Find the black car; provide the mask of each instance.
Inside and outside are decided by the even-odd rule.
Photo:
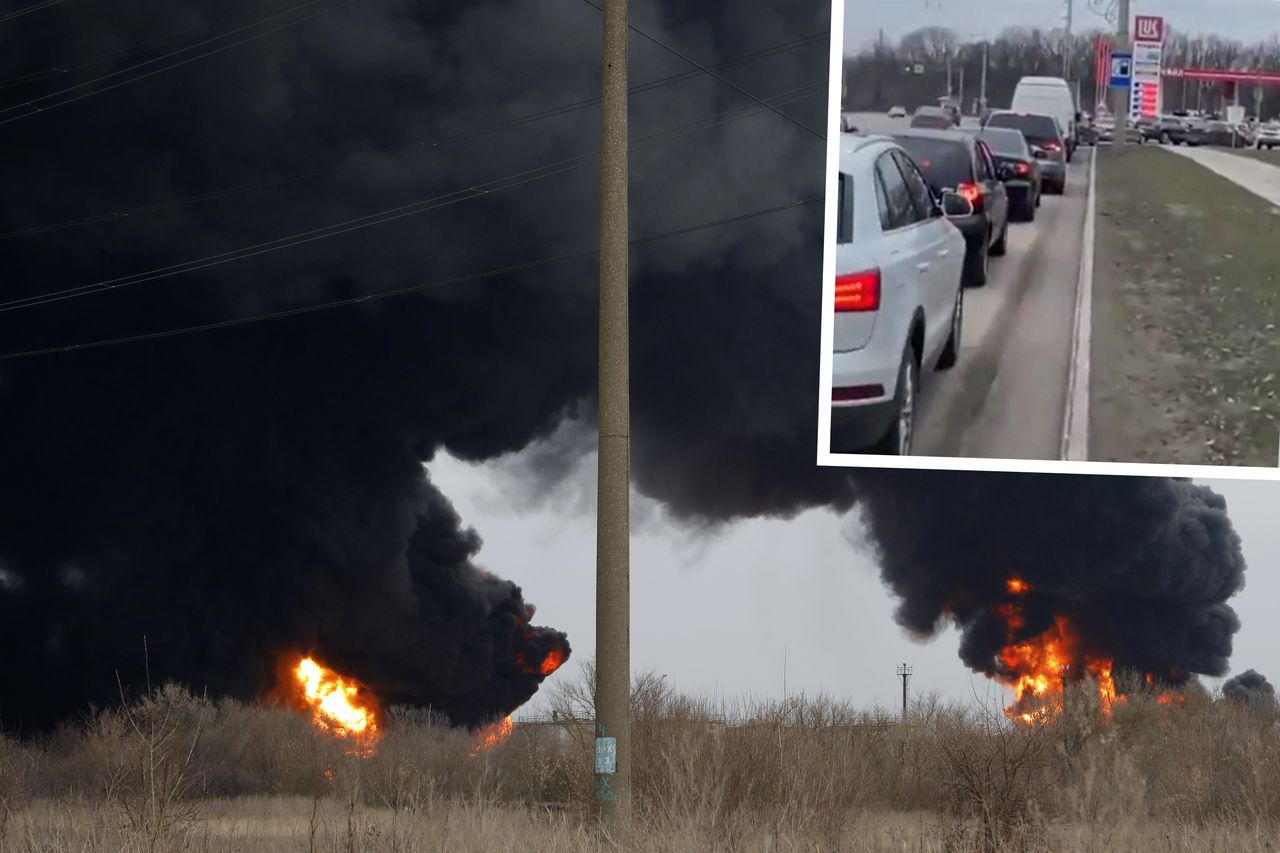
[[[1057,121],[1052,117],[1042,114],[1022,113],[1011,111],[997,111],[990,116],[983,126],[984,130],[995,128],[1015,129],[1022,133],[1034,158],[1039,164],[1042,185],[1045,193],[1061,195],[1065,192],[1067,178],[1066,145]]]
[[[1005,255],[1008,235],[1008,193],[999,176],[992,152],[985,141],[956,131],[914,129],[893,135],[895,139],[921,168],[936,198],[946,191],[952,191],[969,200],[973,206],[973,214],[967,217],[950,219],[967,239],[963,278],[966,286],[980,286],[987,282],[989,257]]]
[[[1037,209],[1040,205],[1042,186],[1040,163],[1033,155],[1024,135],[1016,129],[988,127],[979,131],[978,137],[989,146],[997,167],[997,175],[1004,183],[1009,197],[1010,219],[1027,222],[1034,221]]]
[[[1219,121],[1211,121],[1206,125],[1203,135],[1203,144],[1215,146],[1234,148],[1245,148],[1247,144],[1237,129],[1228,123]]]

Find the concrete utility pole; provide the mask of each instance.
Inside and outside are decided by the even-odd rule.
[[[1114,135],[1113,144],[1123,146],[1128,144],[1127,133],[1130,89],[1118,86],[1112,93],[1114,120]],[[1116,52],[1127,52],[1132,50],[1129,33],[1130,19],[1130,0],[1119,0],[1118,6]]]
[[[1073,10],[1074,0],[1065,0],[1066,4],[1065,22],[1063,48],[1063,79],[1067,80],[1071,80],[1070,67],[1071,45],[1073,22]]]
[[[985,38],[982,45],[983,51],[983,62],[980,83],[979,107],[980,113],[985,113],[988,101],[987,94],[987,78],[989,59],[989,45]]]
[[[902,683],[902,719],[906,721],[908,713],[908,687],[912,672],[912,667],[904,663],[897,667],[897,674]]]
[[[629,614],[629,451],[630,447],[629,374],[628,53],[628,0],[604,0],[599,315],[597,558],[595,791],[602,824],[614,838],[627,833],[631,815]]]

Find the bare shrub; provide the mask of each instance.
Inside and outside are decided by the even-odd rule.
[[[98,781],[107,800],[114,806],[127,827],[147,850],[169,849],[171,839],[187,830],[196,814],[196,805],[191,797],[199,775],[193,761],[204,730],[213,713],[213,705],[203,697],[195,697],[177,685],[167,684],[133,703],[122,703],[118,709],[101,713],[92,723],[86,744],[97,760]]]

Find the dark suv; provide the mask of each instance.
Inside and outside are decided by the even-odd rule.
[[[1153,141],[1163,144],[1187,144],[1189,136],[1189,129],[1187,124],[1177,117],[1166,116],[1150,121],[1139,121],[1137,127],[1141,134],[1142,143]]]
[[[935,197],[941,197],[944,191],[952,191],[970,201],[974,210],[970,216],[950,219],[966,238],[966,249],[963,280],[966,286],[980,286],[987,282],[989,257],[1005,255],[1007,246],[1009,198],[989,146],[985,141],[954,131],[914,129],[893,135],[895,139],[920,167]]]
[[[996,111],[988,118],[983,128],[1008,128],[1021,131],[1029,146],[1033,157],[1039,162],[1042,184],[1046,193],[1061,195],[1065,192],[1067,174],[1066,157],[1066,145],[1057,121],[1052,117],[1046,115],[1005,111]]]

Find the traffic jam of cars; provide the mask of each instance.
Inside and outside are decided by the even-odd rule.
[[[1072,93],[1060,78],[1023,77],[1009,110],[988,110],[976,123],[963,119],[957,106],[945,104],[915,109],[908,121],[894,121],[885,129],[860,129],[842,119],[837,194],[830,452],[911,455],[923,383],[935,372],[951,369],[959,359],[964,324],[965,289],[986,286],[992,261],[1006,254],[1011,223],[1033,223],[1044,196],[1063,195],[1070,161],[1083,140]],[[887,112],[890,119],[906,119],[906,108],[895,106]]]

